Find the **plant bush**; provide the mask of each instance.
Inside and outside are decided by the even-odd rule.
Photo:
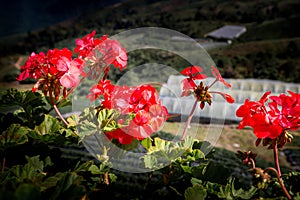
[[[220,95],[230,104],[235,100],[228,94],[210,89],[214,83],[220,82],[227,87],[232,87],[222,77],[217,68],[213,67],[211,73],[217,79],[208,86],[201,81],[208,75],[202,73],[202,68],[198,66],[190,66],[182,70],[182,74],[187,76],[182,83],[182,96],[195,96],[195,101],[182,134],[175,142],[172,134],[159,131],[159,127],[168,117],[168,112],[159,99],[155,88],[151,85],[129,86],[116,86],[107,79],[111,64],[121,70],[126,67],[127,59],[126,51],[117,41],[108,39],[108,37],[94,38],[95,31],[83,38],[77,40],[74,52],[65,48],[61,50],[57,49],[50,50],[46,53],[33,53],[22,67],[18,80],[29,78],[38,80],[31,91],[20,91],[13,89],[3,91],[0,98],[1,106],[0,120],[1,124],[0,146],[1,172],[0,199],[97,199],[101,197],[108,199],[151,199],[155,198],[190,199],[256,199],[262,197],[284,199],[299,198],[300,194],[299,187],[300,173],[291,171],[282,175],[278,159],[278,148],[282,148],[287,143],[294,138],[288,131],[300,128],[300,95],[289,91],[289,95],[271,96],[268,92],[257,102],[247,100],[237,111],[237,115],[243,118],[239,127],[252,126],[257,139],[256,145],[261,143],[274,151],[275,159],[275,168],[269,167],[263,169],[256,166],[254,152],[240,152],[236,154],[216,148],[206,155],[200,149],[211,147],[209,143],[196,140],[187,136],[187,130],[197,106],[202,109],[213,104],[212,95]],[[110,147],[100,145],[101,141],[98,141],[101,154],[95,154],[95,158],[90,156],[82,144],[88,137],[105,138],[122,149],[131,152],[144,152],[143,156],[139,157],[147,171],[135,174],[118,171],[114,166],[113,157],[109,155]],[[73,114],[65,119],[59,110],[71,104],[68,97],[79,83],[87,77],[100,81],[91,88],[88,96],[96,105],[85,109],[81,114]],[[136,161],[136,157],[128,157],[127,162],[121,163],[124,170]],[[74,146],[78,146],[80,153],[73,155]],[[250,172],[242,164],[250,166]],[[194,80],[201,80],[198,85]],[[265,104],[268,99],[268,108]],[[76,58],[73,54],[78,53]]]

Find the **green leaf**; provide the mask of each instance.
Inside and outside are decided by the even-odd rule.
[[[71,116],[67,118],[67,122],[69,123],[68,128],[73,127],[74,127],[78,124],[79,120],[79,116],[75,114],[72,114]]]
[[[109,132],[117,129],[118,127],[116,121],[116,117],[119,115],[115,110],[111,109],[103,109],[98,112],[98,121],[101,126],[101,130],[103,130],[105,132]]]
[[[215,194],[217,196],[220,191],[220,188],[223,186],[217,183],[214,183],[207,181],[205,185],[205,187],[208,193]]]
[[[48,189],[56,186],[58,181],[61,180],[64,175],[64,174],[60,172],[58,173],[57,173],[53,176],[51,176],[45,179],[42,183],[40,187],[40,189],[42,192]]]
[[[35,171],[42,172],[44,168],[44,162],[42,161],[40,161],[39,156],[40,155],[32,157],[25,156],[28,163],[28,165],[30,165]]]
[[[198,185],[197,183],[197,185],[190,187],[188,187],[185,191],[184,195],[186,200],[204,200],[206,198],[207,194],[206,190],[202,185]]]
[[[81,199],[81,198],[84,194],[85,188],[84,190],[84,186],[81,185],[81,181],[84,179],[82,177],[78,175],[74,172],[66,172],[61,175],[60,174],[59,180],[58,180],[54,190],[51,194],[52,194],[51,199],[62,199],[66,198],[71,199]]]
[[[251,186],[251,188],[246,190],[242,188],[236,190],[234,184],[234,179],[230,179],[226,185],[227,186],[221,186],[220,188],[220,192],[218,193],[218,197],[222,198],[231,199],[241,198],[244,199],[250,199],[256,192],[257,190],[258,189],[253,186]]]
[[[93,161],[88,161],[82,164],[80,164],[80,160],[76,165],[74,169],[74,172],[78,172],[76,173],[84,171],[88,171],[91,166],[93,165]]]
[[[232,194],[231,191],[231,186],[232,185],[228,184],[225,186],[220,187],[220,192],[218,193],[218,197],[220,198],[224,198],[230,200],[234,199]]]
[[[152,147],[152,139],[150,138],[146,138],[141,141],[141,145],[147,150],[151,148],[149,147]]]
[[[93,174],[101,174],[101,172],[99,168],[100,167],[95,166],[97,165],[94,165],[90,166],[88,170]]]
[[[245,190],[242,188],[241,188],[237,190],[235,189],[234,184],[234,179],[232,179],[231,185],[232,189],[232,193],[234,197],[239,197],[243,199],[249,199],[256,193],[257,189],[257,188],[253,186],[252,185],[250,189]]]
[[[64,134],[66,138],[67,136],[67,138],[70,137],[74,137],[72,136],[76,137],[77,137],[77,136],[74,131],[68,128],[60,128],[59,131],[60,134]]]
[[[83,121],[77,126],[78,130],[79,138],[80,136],[81,140],[85,137],[91,135],[92,135],[98,132],[99,129],[98,129],[97,125],[92,122],[85,120]]]
[[[45,106],[46,104],[45,105],[45,100],[43,96],[39,93],[37,92],[33,92],[29,90],[30,91],[27,91],[23,92],[22,105],[23,108],[25,108],[29,106],[32,108],[40,106]]]
[[[15,89],[8,89],[6,92],[1,95],[0,100],[1,109],[12,112],[12,111],[17,109],[21,107],[26,115],[23,115],[24,119],[28,121],[28,122],[32,121],[32,118],[37,117],[39,117],[42,113],[46,113],[47,109],[45,108],[46,104],[45,98],[41,94],[37,92],[27,91],[19,91]]]
[[[51,158],[46,158],[45,162],[41,161],[40,162],[39,155],[38,156],[30,157],[26,156],[28,163],[23,166],[22,165],[18,165],[14,166],[11,170],[16,177],[19,182],[23,182],[25,180],[30,180],[33,182],[37,183],[42,180],[43,177],[47,175],[43,172],[43,170],[46,165],[44,164],[51,165],[52,163],[49,159]]]
[[[34,186],[31,184],[23,183],[25,184],[22,184],[17,188],[15,192],[15,196],[17,200],[37,200],[41,199],[41,194],[38,188]]]
[[[99,166],[100,171],[102,172],[106,172],[110,171],[110,170],[112,167],[112,163],[107,161],[107,160],[103,162],[101,162],[101,164]]]
[[[193,157],[196,159],[204,159],[205,158],[205,154],[199,149],[194,149],[193,152]]]
[[[155,146],[153,146],[152,150],[168,150],[170,146],[171,143],[170,142],[157,137],[155,138],[154,139]]]
[[[97,118],[97,111],[94,107],[90,107],[85,109],[84,110],[81,114],[80,114],[78,123],[76,126],[79,135],[81,139],[82,141],[84,137],[94,134],[98,132],[101,132]]]
[[[46,114],[45,116],[44,114],[44,120],[40,125],[36,126],[35,127],[34,129],[38,134],[43,135],[48,134],[52,134],[56,132],[60,129],[61,126],[59,121],[54,117]]]
[[[191,175],[192,171],[192,167],[191,167],[187,165],[181,165],[181,167],[185,173],[190,173]]]
[[[192,177],[191,180],[192,185],[194,186],[198,184],[198,185],[202,185],[203,184],[202,180],[198,179],[194,177]]]
[[[91,165],[88,170],[89,171],[93,174],[103,174],[110,171],[111,167],[112,167],[112,163],[105,161],[103,162],[101,162],[99,166],[99,167],[95,165]]]
[[[162,139],[158,137],[153,138],[154,143],[153,145],[150,139],[146,139],[142,141],[142,145],[148,150],[147,155],[143,156],[144,161],[147,168],[155,169],[159,169],[160,168],[164,165],[169,164],[177,159],[183,155],[187,150],[191,151],[190,148],[192,144],[189,138],[183,141],[177,142],[170,141]],[[186,169],[185,170],[189,171],[188,167],[182,167]]]
[[[118,115],[117,111],[109,109],[103,109],[99,111],[94,107],[90,107],[85,109],[84,110],[80,115],[76,127],[78,130],[79,135],[81,139],[81,141],[84,137],[97,133],[109,132],[117,129],[118,128],[118,124],[116,123],[115,119]]]
[[[30,165],[34,170],[39,172],[43,172],[44,168],[44,167],[48,166],[52,166],[53,164],[49,156],[46,157],[44,161],[41,161],[39,157],[39,155],[33,157],[25,156],[28,163],[28,165]]]
[[[101,122],[108,121],[112,119],[114,119],[114,115],[116,114],[116,111],[111,109],[105,109],[107,108],[100,110],[98,113],[98,120]]]
[[[17,165],[12,168],[12,171],[16,177],[18,182],[24,182],[22,181],[27,179],[29,180],[32,180],[36,174],[36,173],[33,168],[29,165],[21,166],[22,165]]]
[[[117,176],[115,174],[111,173],[109,173],[109,178],[111,182],[116,182],[117,180]]]
[[[29,129],[25,127],[23,127],[19,124],[11,124],[7,129],[7,130],[3,132],[0,136],[0,149],[2,149],[3,150],[9,148],[7,147],[11,147],[23,144],[27,142],[28,140],[27,134],[29,131]]]
[[[178,145],[181,147],[190,148],[191,149],[193,145],[194,141],[194,139],[192,137],[188,136],[182,141],[180,141]]]
[[[30,138],[37,142],[46,143],[44,144],[49,144],[54,142],[61,143],[61,140],[64,141],[65,141],[66,138],[64,136],[55,134],[48,134],[42,135],[39,133],[33,130],[28,132],[28,138]],[[58,142],[59,140],[60,142]]]
[[[164,140],[158,137],[155,137],[154,140],[154,145],[150,144],[152,143],[151,140],[149,141],[146,140],[143,144],[148,146],[148,152],[159,151],[165,151],[169,150],[169,148],[171,144],[171,142],[169,141]],[[148,144],[145,144],[146,143]]]
[[[160,166],[158,163],[156,156],[149,154],[150,155],[145,155],[143,158],[145,165],[146,168],[153,169],[159,169],[164,166],[161,164]]]
[[[81,181],[84,179],[82,177],[78,175],[74,172],[59,172],[52,176],[45,179],[41,185],[41,191],[45,192],[46,191],[48,190],[51,195],[51,196],[46,198],[53,199],[80,199],[84,194],[84,190],[85,192],[84,186],[81,185]]]
[[[191,173],[194,177],[201,178],[203,177],[206,171],[208,164],[204,163],[202,163],[197,166],[193,166],[191,169]],[[214,173],[213,176],[215,175]]]
[[[81,114],[80,113],[79,119],[81,120],[85,120],[85,119],[93,121],[97,121],[97,116],[96,118],[97,111],[95,107],[91,106],[92,107],[85,108]]]
[[[52,166],[53,164],[53,162],[52,162],[50,157],[48,156],[47,156],[44,161],[44,165],[45,167],[48,166]]]

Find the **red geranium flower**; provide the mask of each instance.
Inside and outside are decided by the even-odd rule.
[[[290,96],[283,94],[282,94],[278,96],[272,96],[269,98],[273,101],[269,103],[270,110],[271,109],[269,113],[272,118],[273,121],[278,121],[278,123],[285,129],[297,130],[300,126],[300,95],[289,91],[290,95]]]
[[[38,79],[43,76],[41,69],[42,69],[42,63],[45,63],[45,54],[42,52],[38,54],[37,54],[33,52],[25,63],[21,68],[21,73],[17,78],[18,81],[22,81],[28,78],[37,79]]]
[[[234,102],[234,98],[228,94],[222,92],[216,91],[211,91],[209,90],[215,82],[220,81],[227,86],[232,86],[224,80],[219,73],[219,71],[214,67],[212,67],[212,71],[215,76],[216,76],[216,80],[209,86],[204,86],[204,83],[202,82],[201,81],[199,85],[196,84],[194,80],[200,80],[206,78],[206,75],[200,73],[204,70],[198,66],[191,66],[186,68],[180,72],[184,75],[189,76],[189,77],[182,80],[181,85],[183,91],[182,92],[181,96],[188,96],[193,94],[197,100],[197,101],[201,102],[200,105],[200,109],[204,109],[205,103],[211,105],[212,99],[211,93],[213,93],[221,95],[228,103],[232,103]]]
[[[181,71],[181,74],[185,75],[194,80],[199,80],[207,78],[208,77],[204,74],[202,74],[200,73],[204,70],[201,67],[197,66],[190,66],[186,68]]]
[[[75,52],[79,54],[79,58],[83,58],[87,57],[94,48],[99,44],[107,39],[107,36],[105,35],[101,37],[103,38],[94,38],[95,34],[96,36],[96,32],[95,30],[91,32],[93,33],[88,34],[82,38],[80,39],[76,39],[76,41],[75,41],[77,46],[75,47],[74,52]]]
[[[126,49],[122,47],[118,41],[114,40],[107,39],[97,46],[97,49],[102,55],[101,61],[102,59],[106,64],[107,66],[111,64],[115,65],[114,66],[114,67],[119,68],[122,72],[122,69],[126,67],[128,58],[127,55]]]
[[[231,86],[231,84],[225,81],[221,75],[216,67],[212,66],[212,74],[216,77],[217,81],[218,81],[222,82],[225,86],[230,88]]]
[[[122,144],[129,144],[131,143],[133,139],[140,140],[151,136],[151,134],[159,130],[159,128],[166,119],[167,115],[167,111],[165,107],[160,105],[155,105],[150,107],[150,112],[144,111],[146,110],[141,110],[137,112],[133,120],[131,121],[130,122],[128,126],[124,126],[114,131],[105,133],[109,140],[110,139],[116,139]]]
[[[110,65],[114,65],[114,67],[118,68],[122,71],[126,67],[128,59],[126,49],[121,46],[119,42],[115,40],[111,40],[105,35],[100,38],[94,38],[96,32],[94,31],[81,39],[77,39],[76,42],[77,45],[73,51],[79,53],[79,58],[82,58],[89,62],[90,70],[88,73],[90,77],[95,78],[99,78],[101,74],[103,79],[106,79],[108,75]]]
[[[60,49],[62,50],[56,49],[48,50],[47,54],[41,53],[37,54],[33,53],[31,55],[25,63],[21,68],[21,73],[17,79],[17,80],[21,81],[27,78],[32,78],[38,80],[32,89],[33,92],[40,88],[41,88],[45,95],[49,94],[51,98],[53,92],[56,99],[59,99],[60,92],[62,87],[66,88],[75,87],[79,83],[80,79],[79,77],[83,75],[83,66],[84,62],[78,58],[72,60],[72,52],[66,48]]]
[[[132,143],[133,138],[132,136],[128,134],[126,130],[123,130],[126,128],[119,128],[113,131],[109,132],[107,132],[105,133],[106,137],[110,140],[114,139],[119,140],[117,141],[121,144],[128,144]]]
[[[97,85],[94,85],[90,90],[91,93],[87,95],[87,98],[90,98],[91,101],[93,101],[98,98],[101,98],[102,94],[104,97],[104,101],[110,101],[111,95],[115,88],[115,86],[111,84],[110,80],[100,80]]]
[[[70,88],[74,87],[78,85],[80,81],[80,76],[85,76],[85,74],[83,70],[83,60],[76,58],[75,59],[71,61],[66,63],[67,69],[66,71],[65,69],[65,73],[60,79],[60,84],[66,88]]]
[[[182,97],[184,96],[188,96],[192,94],[193,94],[194,90],[198,87],[197,86],[193,79],[190,78],[186,78],[182,80],[181,85],[183,91],[181,95]]]
[[[193,94],[193,92],[197,87],[196,82],[195,84],[194,80],[198,80],[205,79],[207,76],[204,74],[202,74],[200,73],[204,70],[200,67],[198,66],[189,66],[181,71],[181,74],[184,75],[188,76],[188,78],[183,79],[183,81],[181,83],[182,88],[183,92],[182,92],[181,96],[188,96],[192,94]]]
[[[119,110],[121,115],[126,115],[133,114],[134,118],[130,121],[128,125],[124,125],[120,128],[111,132],[107,132],[106,134],[109,139],[116,139],[122,144],[126,144],[131,143],[132,139],[140,140],[144,138],[149,137],[153,132],[157,131],[163,122],[167,119],[168,113],[166,107],[164,107],[159,99],[159,97],[155,88],[149,85],[143,85],[135,87],[123,86],[118,86],[110,84],[110,82],[106,80],[102,80],[95,86],[91,90],[92,94],[88,95],[93,101],[96,98],[103,98],[101,104],[104,108]],[[125,120],[119,120],[119,124],[120,123]]]
[[[266,138],[275,139],[279,137],[285,130],[289,130],[298,129],[300,126],[300,106],[298,94],[290,92],[291,96],[288,96],[284,94],[277,96],[272,96],[268,98],[271,92],[266,92],[263,96],[258,102],[246,100],[244,104],[237,110],[236,115],[243,118],[239,125],[239,128],[242,128],[246,126],[250,126],[253,127],[254,133],[258,138]],[[268,111],[265,105],[268,99],[273,100],[268,103]]]

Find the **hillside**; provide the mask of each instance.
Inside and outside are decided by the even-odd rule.
[[[47,49],[56,47],[61,48],[74,42],[74,38],[82,36],[95,29],[100,34],[107,34],[111,35],[134,28],[154,26],[167,28],[178,31],[194,38],[203,38],[204,34],[226,24],[235,24],[247,26],[247,32],[231,45],[225,48],[215,49],[208,51],[225,77],[236,78],[264,78],[295,82],[300,82],[300,61],[299,57],[300,49],[300,31],[297,27],[300,20],[300,15],[298,11],[300,7],[300,2],[296,0],[285,0],[275,1],[271,0],[259,1],[248,1],[204,0],[200,1],[168,0],[161,1],[153,0],[129,0],[124,2],[93,11],[87,10],[77,17],[53,25],[49,27],[38,30],[0,38],[0,71],[3,72],[0,81],[12,81],[18,72],[13,65],[21,55],[27,55],[34,51],[43,51]],[[171,65],[178,69],[185,67],[176,57],[168,60],[163,56],[164,52],[144,52],[146,61],[151,61],[155,56],[165,60],[165,65]],[[131,55],[130,58],[140,57],[141,51]],[[135,62],[130,64],[134,66]]]

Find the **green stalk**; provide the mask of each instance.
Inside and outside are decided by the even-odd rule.
[[[57,107],[57,106],[53,98],[52,91],[51,89],[49,92],[49,97],[55,111],[59,117],[63,122],[67,127],[69,124],[64,118]]]
[[[292,198],[288,191],[284,185],[282,181],[278,171],[274,168],[273,167],[269,167],[265,169],[264,172],[264,173],[268,171],[272,171],[276,174],[278,181],[280,185],[280,186],[288,199],[291,200]]]
[[[2,161],[2,165],[1,172],[3,173],[5,168],[6,160],[5,156],[4,156]]]
[[[279,161],[278,152],[277,143],[275,139],[275,144],[273,149],[274,159],[275,164],[279,177],[281,177],[281,173]]]
[[[181,137],[181,140],[184,140],[185,136],[186,137],[188,129],[189,126],[195,110],[198,102],[197,99],[196,99],[191,111],[188,117],[183,133]]]

